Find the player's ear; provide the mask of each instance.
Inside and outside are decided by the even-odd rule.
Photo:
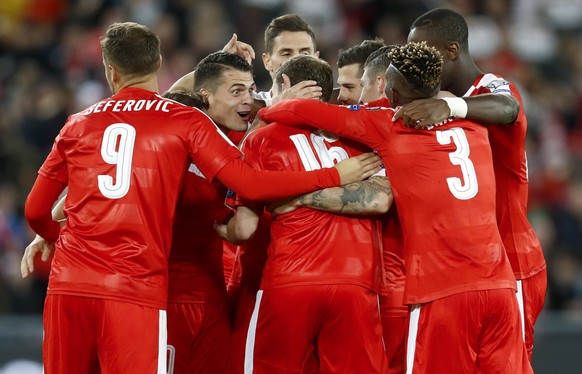
[[[262,55],[262,59],[265,69],[270,72],[272,71],[271,64],[271,62],[270,55],[263,53]]]
[[[446,53],[448,55],[443,57],[450,59],[448,60],[455,60],[457,59],[459,55],[461,50],[460,45],[458,42],[454,41],[450,43],[447,45]]]

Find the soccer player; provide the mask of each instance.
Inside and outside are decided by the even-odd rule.
[[[214,222],[224,220],[229,211],[224,205],[225,187],[217,181],[209,182],[193,163],[185,173],[174,220],[171,249],[169,259],[168,322],[168,344],[171,354],[168,366],[175,374],[186,373],[227,373],[229,361],[228,356],[230,336],[230,324],[223,268],[223,242],[213,229]],[[247,129],[249,111],[253,102],[252,93],[255,86],[252,67],[242,57],[224,52],[215,52],[204,58],[196,67],[194,90],[207,106],[205,110],[225,135],[232,131],[244,133]],[[172,98],[191,106],[200,105],[171,91],[162,96]]]
[[[377,38],[373,40],[365,40],[359,44],[345,50],[341,49],[338,54],[338,84],[340,88],[337,100],[339,104],[348,105],[359,103],[362,87],[360,81],[363,74],[364,65],[369,55],[385,45],[381,38]]]
[[[386,80],[385,73],[390,63],[388,53],[392,48],[394,46],[383,46],[371,53],[366,60],[363,66],[363,73],[360,81],[361,91],[359,101],[359,103],[368,103],[386,98],[385,91]]]
[[[161,63],[159,38],[143,25],[128,22],[112,24],[101,41],[105,74],[114,95],[69,118],[57,138],[26,201],[25,214],[32,229],[51,244],[57,241],[45,304],[43,356],[46,373],[73,373],[108,372],[141,373],[166,373],[166,339],[167,265],[172,223],[185,166],[190,159],[209,180],[216,178],[249,199],[277,198],[296,195],[299,191],[337,185],[344,175],[346,164],[312,173],[268,173],[254,170],[240,159],[240,152],[221,135],[212,121],[200,111],[161,97],[157,93],[157,72]],[[67,224],[60,232],[60,225],[52,220],[50,208],[67,185],[68,193],[65,205]],[[352,173],[366,178],[377,171],[373,160],[370,173]],[[28,265],[36,253],[27,252],[25,261]],[[368,161],[352,160],[350,166]]]
[[[277,84],[275,80],[277,72],[280,67],[284,62],[297,55],[306,55],[319,57],[319,52],[316,48],[316,42],[315,35],[308,23],[299,16],[294,14],[286,14],[272,20],[267,27],[264,35],[265,51],[262,55],[263,65],[272,78],[273,84],[269,91],[258,92],[255,98],[264,101],[267,107],[280,100],[288,98],[317,98],[321,96],[321,88],[317,86],[313,80],[307,80],[298,82],[294,85],[284,85],[283,89],[277,89]],[[276,91],[280,94],[275,95]],[[289,83],[287,79],[285,83]]]
[[[532,373],[520,332],[520,320],[515,295],[516,283],[497,227],[495,205],[495,178],[487,128],[469,120],[452,119],[421,131],[406,128],[401,121],[393,122],[394,109],[333,106],[310,100],[288,100],[258,112],[264,121],[290,124],[306,124],[336,132],[367,144],[382,156],[388,177],[391,181],[404,235],[406,276],[404,300],[411,308],[407,348],[407,373],[492,373]],[[422,43],[409,43],[390,52],[391,64],[387,71],[387,96],[393,106],[403,105],[417,99],[434,97],[439,93],[442,59],[437,50]]]
[[[515,85],[496,74],[482,73],[470,56],[468,42],[468,27],[463,17],[454,11],[446,9],[435,9],[420,16],[411,26],[409,41],[425,41],[439,50],[444,57],[444,64],[442,76],[442,88],[459,97],[442,100],[423,100],[403,106],[394,118],[402,117],[408,125],[422,127],[432,123],[439,122],[450,116],[463,117],[487,124],[495,168],[497,220],[502,239],[517,282],[517,297],[522,319],[525,343],[531,361],[534,339],[534,325],[544,305],[547,285],[546,263],[540,243],[527,218],[528,185],[527,164],[525,145],[527,122],[521,97]]]
[[[332,214],[316,210],[300,208],[274,218],[271,228],[271,243],[246,342],[245,371],[259,373],[286,372],[299,372],[312,369],[314,349],[321,372],[354,372],[383,373],[386,361],[382,344],[377,295],[383,291],[384,283],[381,261],[380,228],[376,219]],[[361,145],[337,138],[333,134],[273,124],[251,132],[245,141],[242,149],[248,162],[267,170],[309,170],[331,166],[336,161],[363,152]],[[376,177],[367,182],[346,186],[336,202],[344,213],[360,212],[363,208],[369,213],[382,213],[387,211],[392,198],[389,184],[385,177]],[[282,83],[282,74],[288,75],[294,82],[304,79],[315,79],[323,90],[322,100],[330,100],[333,83],[333,73],[328,63],[310,56],[298,56],[284,63],[277,74],[277,81]],[[237,210],[235,217],[228,222],[227,238],[234,241],[246,240],[253,235],[264,205],[245,202]]]

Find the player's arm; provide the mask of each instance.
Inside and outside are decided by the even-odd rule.
[[[65,184],[39,174],[27,198],[25,205],[25,216],[31,228],[39,235],[47,240],[48,242],[53,243],[58,239],[60,228],[59,223],[53,220],[51,211],[54,203],[66,186]]]
[[[409,127],[420,129],[432,124],[441,122],[451,117],[464,118],[486,125],[493,124],[500,125],[509,124],[513,124],[517,118],[520,107],[518,100],[513,95],[494,93],[490,93],[467,97],[448,97],[417,100],[401,107],[397,111],[391,121],[395,121],[401,118],[404,124]]]
[[[325,189],[302,195],[287,201],[278,201],[270,205],[269,208],[274,215],[288,213],[300,207],[305,207],[339,214],[352,215],[366,215],[386,213],[392,204],[393,200],[393,192],[388,178],[384,176],[373,176],[367,180],[348,184],[343,186]]]
[[[267,122],[276,122],[287,125],[309,125],[319,129],[331,131],[340,136],[353,139],[367,145],[371,148],[377,150],[382,147],[382,143],[376,143],[382,137],[377,134],[383,131],[388,131],[386,125],[390,120],[392,111],[384,108],[378,108],[378,110],[365,110],[356,105],[355,111],[348,107],[333,105],[315,100],[303,99],[292,99],[282,101],[270,107],[261,109],[258,114],[261,120]]]
[[[344,160],[337,164],[332,168],[328,168],[307,172],[267,171],[257,170],[240,159],[231,160],[217,172],[216,178],[236,193],[249,200],[273,200],[285,198],[324,188],[333,187],[365,179],[377,173],[380,169],[382,162],[380,158],[372,153],[367,153]]]
[[[42,253],[41,260],[47,262],[54,249],[54,243],[49,242],[39,235],[37,234],[33,240],[25,249],[21,262],[21,274],[23,278],[27,278],[30,274],[34,272],[34,258],[40,253]],[[66,219],[64,213],[64,205],[66,196],[63,196],[55,205],[52,210],[52,219],[60,224],[61,228],[63,226]]]
[[[260,210],[245,206],[238,206],[234,215],[226,224],[218,224],[214,226],[219,235],[224,239],[235,245],[241,245],[246,243],[252,239],[257,229],[260,216],[259,211]]]

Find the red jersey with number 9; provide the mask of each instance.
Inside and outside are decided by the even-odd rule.
[[[405,304],[419,304],[462,292],[501,288],[516,289],[516,283],[498,231],[495,214],[495,178],[487,128],[466,120],[454,120],[431,129],[422,131],[406,128],[401,121],[391,122],[395,110],[383,108],[366,108],[362,106],[339,107],[309,100],[287,100],[258,113],[263,120],[281,122],[286,124],[303,123],[361,141],[377,151],[384,161],[387,175],[391,182],[404,234],[406,277]]]
[[[184,173],[191,159],[207,179],[211,180],[226,163],[241,156],[239,150],[226,139],[210,119],[200,111],[161,97],[153,92],[135,88],[128,88],[80,113],[70,116],[57,138],[49,155],[39,172],[43,176],[68,184],[69,188],[65,208],[68,221],[57,242],[47,293],[73,295],[116,300],[165,309],[168,289],[168,260],[175,210]]]

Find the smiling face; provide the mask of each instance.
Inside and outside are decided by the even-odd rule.
[[[302,31],[293,32],[289,31],[283,31],[273,40],[274,42],[272,53],[263,53],[262,56],[265,68],[270,74],[273,80],[274,80],[277,71],[283,63],[293,57],[301,54],[319,57],[319,52],[315,50],[314,42],[310,35],[306,32]]]
[[[233,131],[246,131],[250,120],[250,113],[253,102],[253,98],[252,93],[255,88],[255,84],[251,72],[245,72],[233,69],[227,69],[222,74],[220,78],[220,82],[213,93],[205,89],[200,91],[207,99],[209,104],[208,115],[218,124],[223,127]]]

